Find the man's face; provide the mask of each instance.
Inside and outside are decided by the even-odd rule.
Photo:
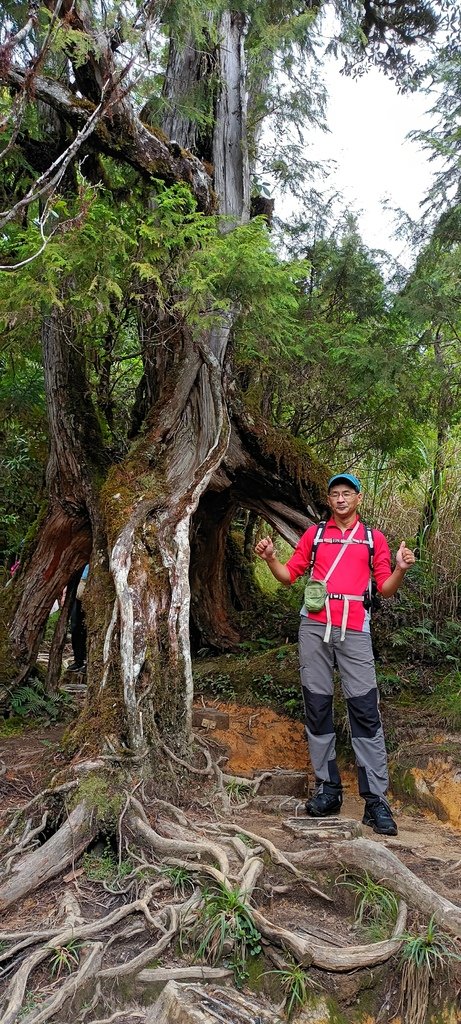
[[[346,481],[343,482],[339,481],[332,486],[328,496],[328,503],[332,512],[340,517],[352,515],[356,511],[362,500],[362,494],[356,492],[354,488]]]

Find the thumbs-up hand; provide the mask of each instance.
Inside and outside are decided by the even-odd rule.
[[[396,555],[396,563],[399,568],[405,571],[412,565],[414,564],[416,560],[413,551],[406,546],[405,541],[402,541]]]

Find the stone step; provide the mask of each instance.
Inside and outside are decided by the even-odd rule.
[[[270,773],[270,777],[264,779],[258,789],[258,796],[281,795],[306,798],[308,781],[306,772],[283,769],[275,769],[277,770],[266,769]]]
[[[313,818],[306,815],[298,817],[292,817],[284,820],[281,825],[293,835],[299,838],[304,837],[310,841],[322,841],[346,839],[350,839],[362,836],[363,832],[361,823],[355,819],[331,816],[326,818]]]
[[[229,714],[211,707],[200,707],[194,706],[192,713],[192,727],[196,729],[212,730],[216,729],[225,730],[229,730]]]

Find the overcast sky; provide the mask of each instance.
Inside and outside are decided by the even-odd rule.
[[[393,238],[394,223],[392,213],[383,208],[384,199],[388,199],[392,207],[400,207],[413,218],[421,217],[419,205],[431,184],[433,169],[426,154],[416,142],[405,139],[411,130],[430,126],[430,118],[424,115],[430,105],[429,97],[418,94],[399,94],[394,83],[376,69],[370,69],[362,78],[354,79],[340,74],[340,64],[332,59],[324,63],[325,83],[329,93],[328,114],[329,134],[322,133],[310,134],[309,154],[319,159],[334,159],[338,166],[327,183],[343,192],[348,204],[361,213],[360,227],[365,243],[374,248],[384,248],[398,258],[402,253],[402,242]]]

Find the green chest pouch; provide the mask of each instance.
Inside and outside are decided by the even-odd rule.
[[[326,583],[322,580],[313,579],[311,578],[306,583],[304,591],[304,605],[307,611],[312,612],[320,612],[325,606],[327,594],[328,593]]]

